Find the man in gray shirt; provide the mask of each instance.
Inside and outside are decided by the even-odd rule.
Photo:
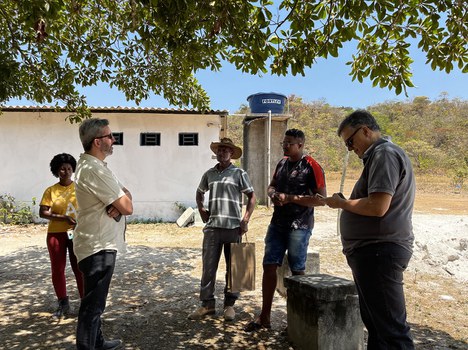
[[[343,208],[340,220],[343,250],[353,274],[359,296],[361,316],[368,331],[368,349],[414,349],[412,337],[406,319],[406,310],[403,286],[403,274],[412,255],[412,246],[414,238],[412,230],[412,213],[415,195],[415,182],[411,162],[403,150],[391,142],[381,137],[380,128],[373,116],[367,111],[357,110],[343,120],[338,129],[338,134],[344,141],[349,151],[353,151],[363,160],[364,169],[348,200],[336,193],[331,197],[323,199],[324,203],[333,208]]]

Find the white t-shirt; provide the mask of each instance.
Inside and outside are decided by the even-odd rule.
[[[102,250],[108,250],[125,251],[124,233],[125,229],[125,219],[124,217],[118,222],[107,215],[106,207],[125,194],[123,190],[123,186],[108,167],[106,163],[88,154],[85,153],[80,155],[75,174],[76,199],[78,203],[77,220],[77,225],[74,232],[74,251],[78,261],[80,261]]]

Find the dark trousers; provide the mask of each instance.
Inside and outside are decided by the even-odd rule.
[[[104,340],[101,328],[101,316],[105,309],[107,296],[115,265],[116,255],[116,250],[103,250],[84,259],[77,264],[83,275],[84,285],[84,296],[81,300],[78,319],[76,338],[77,350],[92,350],[103,345]]]
[[[376,243],[357,249],[350,255],[346,257],[353,274],[359,297],[361,317],[368,331],[368,350],[378,350],[415,349],[409,327],[406,321],[406,310],[403,286],[403,273],[407,266],[412,254],[406,249],[394,243]]]
[[[203,232],[204,232],[202,256],[203,268],[200,292],[200,298],[203,307],[215,308],[215,295],[214,297],[217,271],[222,252],[223,250],[226,263],[226,268],[229,269],[230,263],[230,243],[236,243],[241,241],[240,228],[230,229],[204,227]],[[226,281],[224,289],[224,306],[233,306],[241,294],[237,292],[235,293],[228,291],[228,271],[226,271],[225,278]]]

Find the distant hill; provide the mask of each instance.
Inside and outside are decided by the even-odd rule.
[[[366,107],[377,119],[384,135],[391,137],[392,141],[406,150],[412,161],[416,173],[438,173],[446,175],[461,183],[468,180],[468,100],[450,99],[443,93],[438,99],[432,101],[426,97],[422,96],[404,102],[389,101]],[[304,131],[306,135],[306,151],[319,161],[327,171],[337,171],[341,170],[346,150],[342,141],[336,134],[337,127],[344,117],[354,110],[349,107],[335,107],[322,100],[305,102],[299,96],[291,95],[289,99],[289,110],[293,117],[288,124],[288,128],[298,128]],[[242,145],[243,122],[243,116],[228,116],[228,134],[237,144]],[[349,158],[349,166],[352,170],[361,168],[360,159],[352,153]],[[247,105],[242,105],[236,114],[246,113],[248,109]]]

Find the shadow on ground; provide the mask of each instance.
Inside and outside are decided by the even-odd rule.
[[[235,323],[225,323],[222,317],[222,300],[217,300],[218,314],[200,321],[187,320],[187,316],[198,304],[199,273],[193,273],[201,255],[200,249],[161,248],[151,248],[144,246],[131,246],[129,252],[118,259],[107,307],[103,320],[103,330],[107,338],[122,338],[126,349],[244,349],[285,349],[293,348],[281,331],[286,326],[286,311],[284,306],[276,308],[273,323],[274,330],[264,331],[253,334],[245,333],[242,328],[258,310],[259,303],[258,292],[243,293],[243,297],[237,303],[238,315]],[[79,302],[71,270],[67,266],[67,284],[72,307],[75,311],[70,317],[57,321],[51,316],[55,309],[56,302],[50,278],[49,258],[46,248],[31,247],[0,258],[0,349],[74,349],[76,318]],[[221,295],[223,284],[221,280],[217,283],[217,295]]]
[[[164,349],[292,349],[293,347],[281,332],[286,325],[286,310],[284,300],[276,296],[272,321],[273,329],[251,334],[243,332],[242,328],[258,311],[260,300],[260,291],[245,293],[236,305],[238,312],[236,323],[225,323],[222,317],[222,300],[217,300],[218,314],[200,321],[187,320],[187,315],[199,305],[198,298],[199,273],[195,271],[195,265],[200,262],[201,249],[161,248],[151,248],[144,246],[130,246],[128,253],[119,257],[106,310],[103,319],[103,328],[107,338],[122,338],[126,349],[145,350]],[[71,270],[67,268],[69,294],[75,313],[68,318],[58,321],[51,317],[57,305],[50,278],[49,258],[46,248],[31,247],[0,258],[0,349],[74,349],[76,322],[76,315],[79,305],[78,297]],[[454,339],[446,332],[411,324],[417,349],[468,349],[468,343]],[[223,284],[220,279],[217,284],[217,296],[221,294]],[[224,275],[219,271],[218,276]]]
[[[410,324],[415,344],[416,349],[428,349],[433,350],[462,349],[468,349],[468,343],[455,339],[445,332],[427,327],[423,327],[415,324]]]

